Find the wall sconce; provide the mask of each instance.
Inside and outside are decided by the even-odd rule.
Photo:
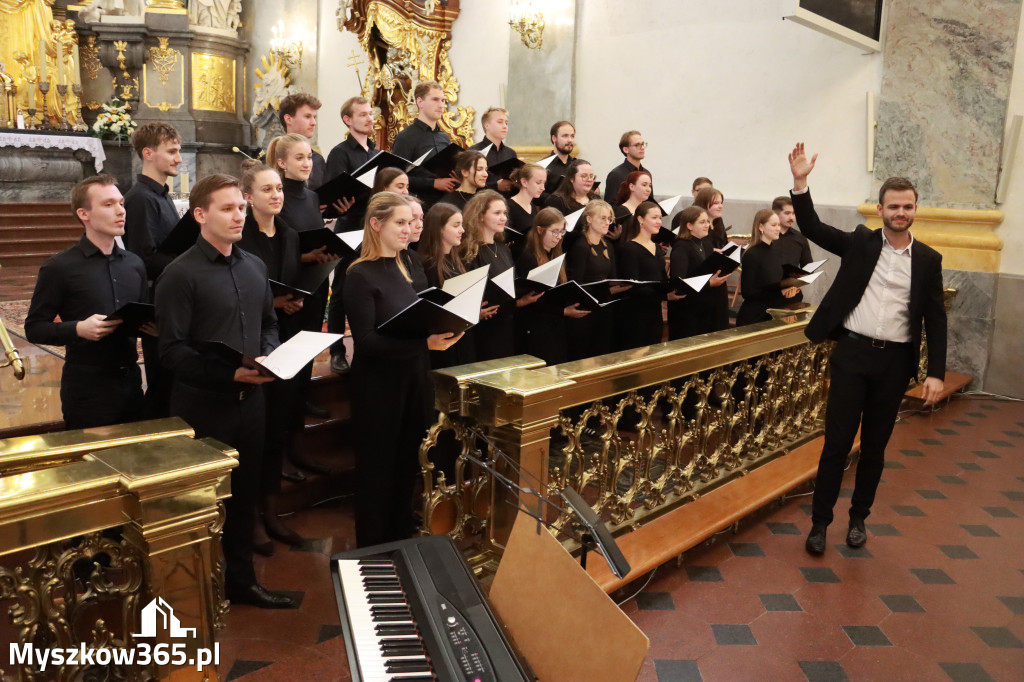
[[[270,42],[270,50],[271,54],[277,57],[282,63],[291,68],[300,68],[302,64],[302,56],[303,46],[302,41],[293,41],[285,37],[285,31],[281,20],[272,29],[273,37]]]
[[[511,0],[510,26],[520,33],[523,44],[530,49],[540,49],[542,45],[542,36],[545,25],[543,14],[534,10],[532,0]]]

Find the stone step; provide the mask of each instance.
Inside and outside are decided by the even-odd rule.
[[[53,238],[57,237],[64,238],[79,239],[84,232],[84,228],[76,221],[72,222],[66,218],[62,218],[60,223],[55,219],[52,224],[44,225],[35,224],[31,225],[0,225],[0,241],[19,241],[43,238]]]
[[[53,236],[51,237],[33,237],[17,240],[0,237],[0,257],[7,255],[19,255],[27,253],[40,253],[47,252],[53,255],[76,244],[80,237]]]
[[[41,265],[50,257],[62,249],[54,251],[34,252],[10,254],[0,254],[0,266],[8,267],[25,267],[32,266],[37,267]]]
[[[72,213],[70,202],[10,202],[0,204],[0,218],[4,218],[12,216],[39,215],[62,215],[74,218]]]

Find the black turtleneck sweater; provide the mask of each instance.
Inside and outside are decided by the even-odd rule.
[[[287,178],[283,179],[284,202],[280,215],[281,219],[298,232],[302,232],[314,229],[320,229],[324,227],[324,222],[319,210],[319,203],[316,193],[309,189],[303,181]]]

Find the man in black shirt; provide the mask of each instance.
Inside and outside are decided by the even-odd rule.
[[[772,210],[780,217],[781,236],[773,246],[773,250],[777,250],[781,262],[785,265],[801,267],[811,262],[812,258],[807,238],[799,231],[795,229],[796,219],[792,201],[789,196],[780,196],[773,199]]]
[[[68,430],[110,425],[137,420],[142,417],[142,389],[134,331],[123,328],[121,321],[107,321],[106,317],[129,302],[148,302],[148,285],[145,266],[139,257],[117,246],[114,238],[124,234],[125,218],[124,201],[114,178],[106,174],[88,177],[73,188],[71,196],[72,209],[86,231],[78,244],[57,254],[46,261],[40,270],[25,323],[26,337],[32,343],[67,346],[61,382],[61,398],[64,421]]]
[[[437,126],[446,109],[443,88],[435,81],[426,81],[417,85],[414,95],[418,111],[417,117],[411,124],[396,135],[392,150],[395,155],[410,161],[418,161],[424,154],[428,154],[427,158],[446,148],[451,142],[449,136]],[[454,177],[440,178],[412,174],[410,178],[410,192],[420,198],[428,209],[443,194],[454,190],[459,184]]]
[[[504,144],[508,131],[508,111],[502,108],[490,107],[484,113],[481,120],[484,132],[484,139],[469,148],[480,151],[487,149],[485,156],[489,168],[518,157],[517,152],[513,149]],[[513,183],[507,177],[499,178],[498,174],[490,172],[484,186],[507,194],[513,187]]]
[[[375,142],[370,137],[373,130],[373,110],[368,100],[360,96],[347,99],[341,109],[342,119],[349,131],[348,137],[331,150],[327,160],[327,173],[330,180],[344,172],[350,173],[364,164],[377,153]],[[345,275],[353,258],[341,258],[335,270],[327,312],[327,327],[329,333],[345,333],[345,315],[343,301],[343,291]],[[344,373],[349,369],[345,354],[344,344],[339,340],[331,349],[331,369],[336,373]],[[337,231],[353,230],[361,227],[364,211],[357,211],[339,218]]]
[[[312,148],[317,120],[317,112],[323,104],[314,96],[306,93],[296,93],[287,96],[279,103],[279,117],[286,134],[291,133],[297,133],[307,138]],[[328,179],[325,158],[313,148],[313,168],[307,180],[307,186],[312,189],[318,188]]]
[[[547,166],[548,173],[545,188],[545,193],[550,194],[556,190],[567,172],[569,166],[573,160],[571,154],[575,145],[575,128],[570,122],[562,120],[552,125],[550,132],[550,137],[553,147],[553,153],[556,157]]]
[[[159,318],[161,359],[175,373],[171,397],[171,413],[188,421],[198,437],[213,437],[237,449],[239,466],[231,473],[231,497],[227,500],[223,542],[226,565],[226,589],[229,600],[268,608],[289,608],[295,605],[289,596],[268,591],[257,582],[252,560],[253,534],[259,489],[265,427],[265,404],[261,384],[271,380],[235,361],[226,360],[223,345],[257,360],[278,346],[277,322],[266,267],[257,257],[233,246],[241,238],[247,207],[235,177],[217,174],[203,178],[190,194],[190,207],[201,230],[196,244],[166,268],[156,286],[156,302]]]
[[[647,145],[639,131],[632,130],[624,133],[620,138],[619,147],[625,158],[623,162],[611,170],[607,176],[606,180],[604,196],[605,201],[614,204],[621,183],[625,181],[631,172],[638,171],[651,172],[642,166],[642,161],[645,157]]]
[[[175,227],[179,219],[177,210],[168,193],[167,179],[178,175],[181,162],[181,137],[174,127],[162,122],[152,122],[140,126],[132,135],[132,143],[142,163],[142,171],[124,197],[126,216],[124,242],[125,248],[139,256],[145,264],[149,280],[154,283],[165,267],[174,259],[175,255],[157,249]],[[151,418],[162,418],[168,416],[171,377],[166,374],[159,360],[158,342],[154,336],[144,335],[141,340],[146,373],[146,413]]]

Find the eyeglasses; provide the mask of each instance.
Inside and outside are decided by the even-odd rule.
[[[641,148],[647,148],[649,143],[645,142],[639,142],[638,143],[634,143],[630,146],[634,147]]]
[[[577,177],[585,181],[592,181],[596,180],[596,175],[592,174],[579,174]]]
[[[560,238],[564,236],[566,234],[566,230],[562,229],[563,230],[548,230],[548,233],[552,235],[553,236]]]

